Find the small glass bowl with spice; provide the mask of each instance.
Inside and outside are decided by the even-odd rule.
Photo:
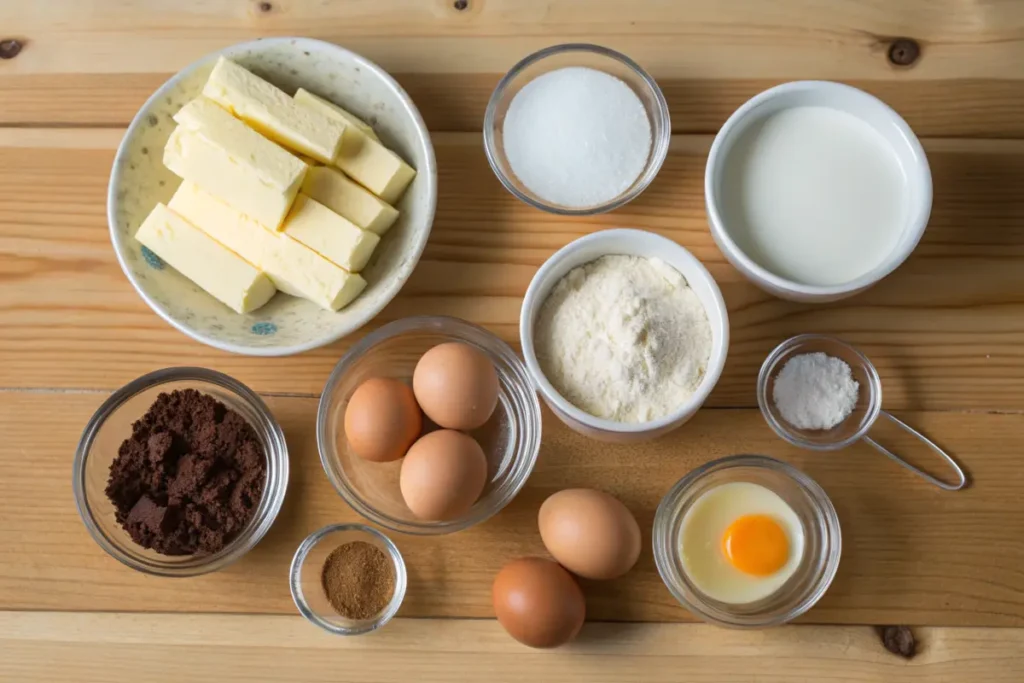
[[[384,626],[399,610],[406,592],[407,574],[403,558],[395,544],[379,531],[361,524],[341,524],[327,526],[313,533],[305,539],[296,552],[290,568],[290,586],[292,597],[301,615],[312,623],[331,633],[339,635],[358,635],[368,633]]]
[[[273,523],[284,501],[289,471],[288,452],[283,432],[266,404],[246,386],[224,374],[201,368],[182,367],[159,370],[128,383],[103,402],[86,425],[75,455],[72,485],[79,514],[96,543],[115,559],[137,571],[157,576],[186,577],[217,571],[242,557],[261,540]]]
[[[947,453],[931,440],[882,408],[882,384],[878,371],[866,355],[839,339],[821,334],[801,334],[779,344],[765,360],[758,376],[757,399],[764,418],[777,435],[795,446],[818,451],[834,451],[862,440],[900,465],[941,489],[954,492],[967,486],[967,477],[960,465]],[[868,435],[879,417],[883,417],[927,446],[953,474],[952,481],[944,480],[912,464]]]

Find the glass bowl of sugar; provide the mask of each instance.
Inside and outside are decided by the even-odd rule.
[[[564,44],[546,48],[524,58],[507,73],[494,90],[485,113],[484,144],[489,164],[505,188],[523,202],[545,211],[561,215],[592,215],[614,210],[639,196],[651,184],[667,156],[672,126],[666,99],[654,79],[629,57],[605,47],[587,44]]]
[[[814,450],[837,450],[853,444],[865,436],[880,414],[882,403],[882,385],[877,371],[868,358],[851,346],[837,339],[825,335],[803,334],[786,340],[771,353],[763,364],[758,377],[757,396],[759,407],[767,422],[778,435],[793,445]]]

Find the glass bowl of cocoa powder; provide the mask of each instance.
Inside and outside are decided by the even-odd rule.
[[[301,615],[312,623],[335,635],[361,635],[381,628],[397,613],[404,599],[407,583],[407,572],[403,558],[396,545],[381,532],[363,524],[338,524],[325,527],[309,535],[299,547],[292,561],[289,580],[292,597]]]
[[[74,460],[73,487],[78,512],[93,538],[109,555],[131,568],[147,574],[174,577],[194,576],[216,571],[236,561],[256,545],[272,525],[283,503],[290,469],[284,433],[265,403],[249,388],[230,377],[208,369],[183,367],[160,370],[138,378],[112,394],[97,410],[85,428]]]

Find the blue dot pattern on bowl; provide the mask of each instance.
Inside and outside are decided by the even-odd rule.
[[[258,322],[252,325],[251,330],[253,334],[261,336],[267,336],[275,334],[277,331],[277,327],[274,323],[268,322]]]
[[[151,267],[158,270],[162,270],[165,265],[161,258],[145,246],[141,246],[141,254],[146,263]]]

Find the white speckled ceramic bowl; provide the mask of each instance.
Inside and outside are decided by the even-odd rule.
[[[108,193],[108,220],[115,252],[126,275],[149,306],[170,324],[196,340],[222,350],[258,356],[280,356],[303,352],[338,340],[368,323],[399,292],[418,262],[430,232],[436,205],[436,163],[429,134],[418,110],[401,87],[383,69],[356,54],[332,44],[307,38],[270,38],[232,46],[188,66],[163,85],[141,108],[127,131],[115,158]],[[245,316],[235,313],[170,267],[134,239],[134,233],[155,204],[168,201],[181,181],[162,165],[163,148],[175,125],[172,116],[185,102],[198,95],[217,58],[221,53],[291,93],[301,86],[338,103],[370,123],[384,144],[398,153],[417,170],[417,176],[396,206],[402,213],[381,242],[363,273],[369,285],[357,300],[340,312],[329,312],[308,301],[278,294],[263,308]]]

